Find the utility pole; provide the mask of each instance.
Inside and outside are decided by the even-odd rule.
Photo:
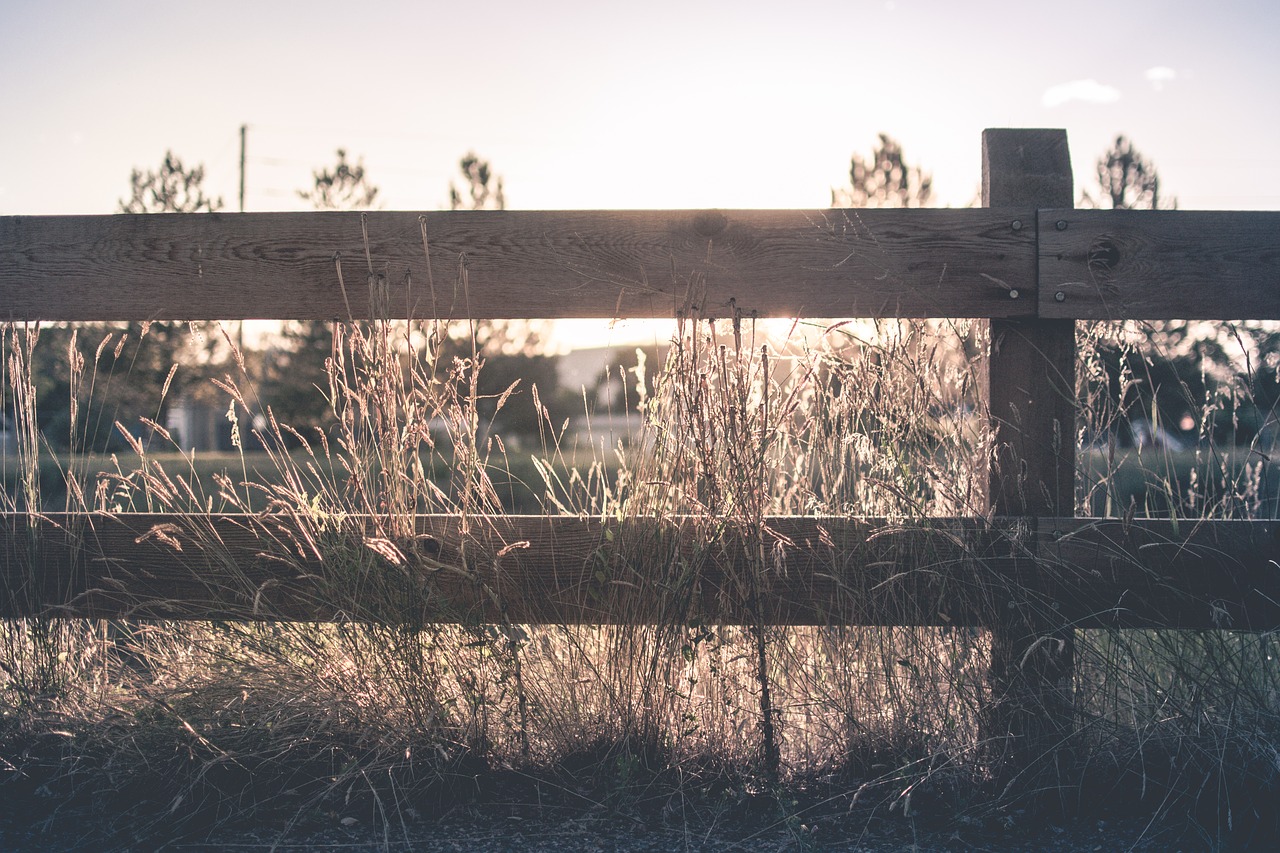
[[[245,185],[247,124],[242,124],[240,128],[240,158],[239,165],[240,169],[239,174],[239,212],[245,212]]]
[[[240,128],[239,190],[239,213],[245,213],[245,188],[247,124],[242,124]],[[244,321],[240,320],[237,325],[237,345],[243,359],[244,347]]]

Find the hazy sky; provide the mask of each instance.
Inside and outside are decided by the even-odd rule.
[[[909,158],[932,171],[940,204],[967,205],[979,189],[981,129],[994,126],[1066,127],[1080,191],[1093,177],[1093,162],[1119,132],[1129,135],[1160,170],[1164,186],[1186,208],[1280,209],[1280,3],[1267,2],[1144,2],[1002,3],[881,0],[833,2],[531,2],[492,3],[72,2],[5,2],[0,9],[0,214],[114,213],[134,167],[155,168],[169,148],[189,164],[205,163],[207,188],[237,207],[239,125],[248,124],[248,211],[306,209],[295,194],[340,146],[361,157],[388,210],[444,207],[460,155],[473,148],[503,175],[512,208],[824,207],[847,173],[851,153],[869,150],[880,130],[899,138]]]

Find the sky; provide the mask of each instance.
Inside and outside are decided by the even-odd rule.
[[[296,193],[343,148],[362,161],[386,209],[430,210],[444,207],[462,155],[473,149],[504,177],[509,208],[525,209],[664,208],[816,208],[829,206],[831,189],[846,182],[851,154],[868,153],[882,130],[902,142],[907,158],[934,174],[936,203],[967,206],[980,188],[980,132],[987,127],[1064,127],[1068,132],[1079,192],[1092,183],[1096,158],[1123,132],[1158,167],[1164,188],[1186,209],[1280,209],[1280,3],[1074,2],[1070,4],[845,0],[841,2],[575,2],[408,3],[160,2],[6,2],[0,8],[0,214],[113,213],[127,192],[132,168],[155,169],[170,149],[189,165],[204,164],[207,191],[238,208],[240,126],[247,125],[246,210],[306,210]]]
[[[1280,2],[1079,1],[1068,4],[885,0],[612,3],[601,0],[354,3],[223,0],[219,3],[3,0],[0,11],[0,215],[109,214],[128,193],[131,169],[156,169],[167,151],[206,169],[205,191],[238,209],[241,125],[246,126],[246,211],[307,210],[298,194],[341,148],[362,162],[386,210],[432,210],[444,207],[462,155],[474,150],[502,176],[512,209],[823,208],[847,178],[852,153],[868,154],[881,131],[901,141],[908,161],[933,173],[936,205],[968,206],[980,193],[981,131],[988,127],[1053,127],[1067,129],[1078,193],[1095,184],[1095,161],[1123,133],[1159,169],[1163,191],[1185,209],[1280,210]]]

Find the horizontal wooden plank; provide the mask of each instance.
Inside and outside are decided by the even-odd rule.
[[[1280,628],[1280,542],[1274,522],[1131,522],[1090,519],[1007,519],[990,526],[973,519],[936,519],[897,524],[875,519],[771,517],[759,532],[737,530],[707,519],[632,520],[624,523],[572,518],[422,516],[410,534],[392,535],[370,519],[306,519],[295,516],[27,515],[0,515],[1,617],[41,614],[87,617],[351,620],[418,624],[428,622],[607,623],[632,622],[818,624],[987,625],[1010,608],[1033,608],[1061,627]]]
[[[1088,319],[1280,319],[1280,212],[1220,212],[1044,210],[1039,212],[1040,313],[1042,317]]]
[[[1064,518],[1039,520],[1036,553],[1041,577],[1056,579],[1046,587],[1052,600],[1084,626],[1223,628],[1270,631],[1280,627],[1280,521],[1136,520],[1128,523],[1115,519]]]
[[[504,617],[521,623],[738,622],[750,619],[748,599],[760,600],[765,621],[789,624],[884,618],[902,624],[973,620],[973,613],[940,614],[936,606],[972,551],[982,552],[991,537],[972,522],[944,521],[903,531],[868,520],[771,518],[763,546],[768,563],[753,568],[743,536],[727,534],[712,522],[683,519],[605,525],[597,520],[527,516],[481,518],[464,523],[455,515],[418,518],[414,537],[379,536],[373,521],[352,518],[331,529],[297,517],[120,515],[4,517],[4,584],[10,593],[4,615],[27,613],[35,604],[49,612],[80,616],[126,615],[135,618],[319,619],[414,621],[496,621]]]
[[[462,318],[669,317],[693,306],[705,316],[728,316],[734,308],[761,316],[812,317],[1029,316],[1035,312],[1033,211],[999,210],[662,211],[196,214],[37,217],[0,217],[0,313],[9,320],[227,319],[358,319],[370,316],[369,268],[385,277],[387,310],[394,316]],[[334,266],[342,264],[345,296]],[[459,268],[467,267],[466,288],[461,287]]]

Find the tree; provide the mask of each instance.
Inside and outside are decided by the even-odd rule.
[[[329,384],[326,361],[334,355],[334,328],[332,322],[317,320],[301,320],[285,323],[281,329],[284,345],[264,360],[262,396],[280,422],[304,433],[316,429],[327,430],[335,421],[326,393]],[[366,176],[362,158],[353,165],[348,161],[345,149],[338,148],[335,167],[313,170],[313,185],[311,189],[298,191],[299,197],[310,202],[318,210],[358,210],[372,207],[380,191]]]
[[[1183,432],[1185,417],[1202,406],[1207,391],[1199,369],[1201,360],[1182,346],[1188,330],[1187,323],[1148,323],[1137,330],[1139,340],[1124,334],[1099,339],[1095,347],[1096,361],[1091,370],[1089,396],[1105,402],[1093,412],[1095,421],[1090,430],[1096,434],[1113,434],[1121,444],[1139,443],[1147,431],[1133,425],[1156,420],[1161,429]],[[1113,146],[1101,155],[1096,163],[1097,186],[1082,192],[1081,207],[1155,210],[1159,203],[1160,178],[1153,164],[1140,154],[1127,137],[1118,135]]]
[[[115,423],[144,439],[148,436],[139,419],[144,417],[164,425],[170,403],[204,378],[214,341],[202,338],[188,323],[159,320],[147,322],[63,324],[44,327],[32,359],[33,380],[40,400],[36,418],[46,441],[54,448],[100,452],[121,450],[127,446]],[[204,166],[189,168],[171,151],[167,151],[158,170],[131,170],[129,199],[118,200],[119,212],[134,214],[214,212],[222,208],[223,201],[204,194]],[[72,370],[72,363],[84,365],[83,372]]]
[[[1160,178],[1153,164],[1141,155],[1125,136],[1118,135],[1113,146],[1098,159],[1097,166],[1098,186],[1094,195],[1087,191],[1083,195],[1081,206],[1095,208],[1157,210],[1176,207],[1176,199],[1166,204],[1160,196]]]
[[[316,210],[356,210],[373,208],[379,189],[367,180],[362,158],[353,165],[347,161],[346,150],[339,148],[337,152],[337,163],[332,169],[326,168],[313,172],[314,183],[312,189],[298,191],[299,197],[311,203]]]
[[[449,185],[450,210],[505,210],[503,179],[494,172],[489,162],[481,159],[472,151],[463,156],[458,164],[465,183],[466,196],[451,181]],[[470,339],[465,346],[454,340],[459,355],[473,343],[478,352],[490,355],[517,355],[535,348],[539,342],[536,330],[526,321],[501,321],[487,320],[471,322]]]
[[[533,406],[529,389],[536,384],[543,404],[554,407],[560,397],[556,359],[535,353],[540,344],[539,328],[528,321],[483,320],[467,323],[467,336],[445,340],[441,353],[447,358],[479,358],[481,369],[477,377],[477,411],[483,423],[493,422],[496,432],[506,436],[518,435],[529,436],[538,434],[540,416]],[[506,202],[503,179],[495,172],[490,163],[471,150],[458,161],[464,189],[450,182],[450,206],[452,210],[504,210]],[[514,383],[516,390],[506,401],[500,412],[496,403]]]
[[[912,165],[905,159],[902,144],[883,131],[878,136],[878,143],[867,160],[857,153],[852,156],[849,175],[851,183],[847,188],[832,189],[832,206],[862,208],[927,208],[932,200],[932,175],[917,165]],[[966,357],[973,358],[977,356],[980,337],[976,325],[969,327],[960,338]]]
[[[1248,442],[1265,426],[1280,399],[1280,361],[1274,356],[1280,346],[1280,334],[1270,325],[1261,323],[1221,324],[1172,320],[1122,325],[1123,332],[1114,332],[1098,341],[1088,392],[1107,401],[1095,417],[1094,433],[1113,432],[1121,443],[1140,443],[1159,433],[1179,443],[1193,443],[1203,434],[1219,443]],[[1176,209],[1177,201],[1164,195],[1158,170],[1124,135],[1118,135],[1113,145],[1097,159],[1097,185],[1083,193],[1082,206],[1118,210]]]
[[[502,178],[494,172],[489,162],[481,159],[472,151],[462,157],[458,166],[465,182],[466,196],[451,181],[449,186],[450,210],[505,210],[505,198]],[[502,355],[517,355],[535,348],[539,342],[536,332],[527,322],[505,322],[488,320],[471,323],[470,336],[477,351],[491,356]],[[465,348],[455,341],[460,355]]]
[[[203,164],[190,169],[185,168],[181,160],[170,151],[166,151],[163,162],[157,171],[142,172],[137,169],[132,170],[131,179],[132,194],[129,201],[119,200],[120,213],[157,213],[216,212],[223,207],[222,198],[212,199],[204,195],[202,186],[205,175]]]
[[[864,160],[861,155],[855,153],[851,160],[849,188],[832,189],[832,207],[862,207],[915,208],[928,206],[932,192],[932,176],[916,166],[912,166],[905,160],[901,144],[885,133],[880,133],[878,144],[868,159]]]
[[[143,323],[134,322],[103,328],[103,335],[112,327],[117,331],[117,340],[124,340],[124,348],[98,354],[98,367],[113,372],[118,368],[124,371],[128,380],[116,384],[114,391],[122,414],[121,423],[132,429],[140,416],[151,417],[163,425],[170,401],[178,398],[205,375],[199,361],[207,362],[217,342],[210,338],[200,339],[194,328],[183,322],[162,320]],[[144,173],[137,169],[131,171],[131,198],[129,202],[120,201],[121,212],[138,214],[218,212],[223,206],[223,199],[206,197],[203,187],[205,172],[203,164],[188,169],[170,149],[157,171]],[[106,437],[108,445],[118,439],[111,434],[108,420]],[[100,424],[95,444],[103,438]],[[169,375],[174,365],[180,365],[179,372]],[[162,397],[166,384],[168,393]]]
[[[460,168],[466,181],[466,199],[455,185],[450,181],[450,210],[482,210],[486,209],[505,210],[505,197],[502,177],[494,175],[489,162],[482,160],[473,152],[469,152],[460,160]]]

